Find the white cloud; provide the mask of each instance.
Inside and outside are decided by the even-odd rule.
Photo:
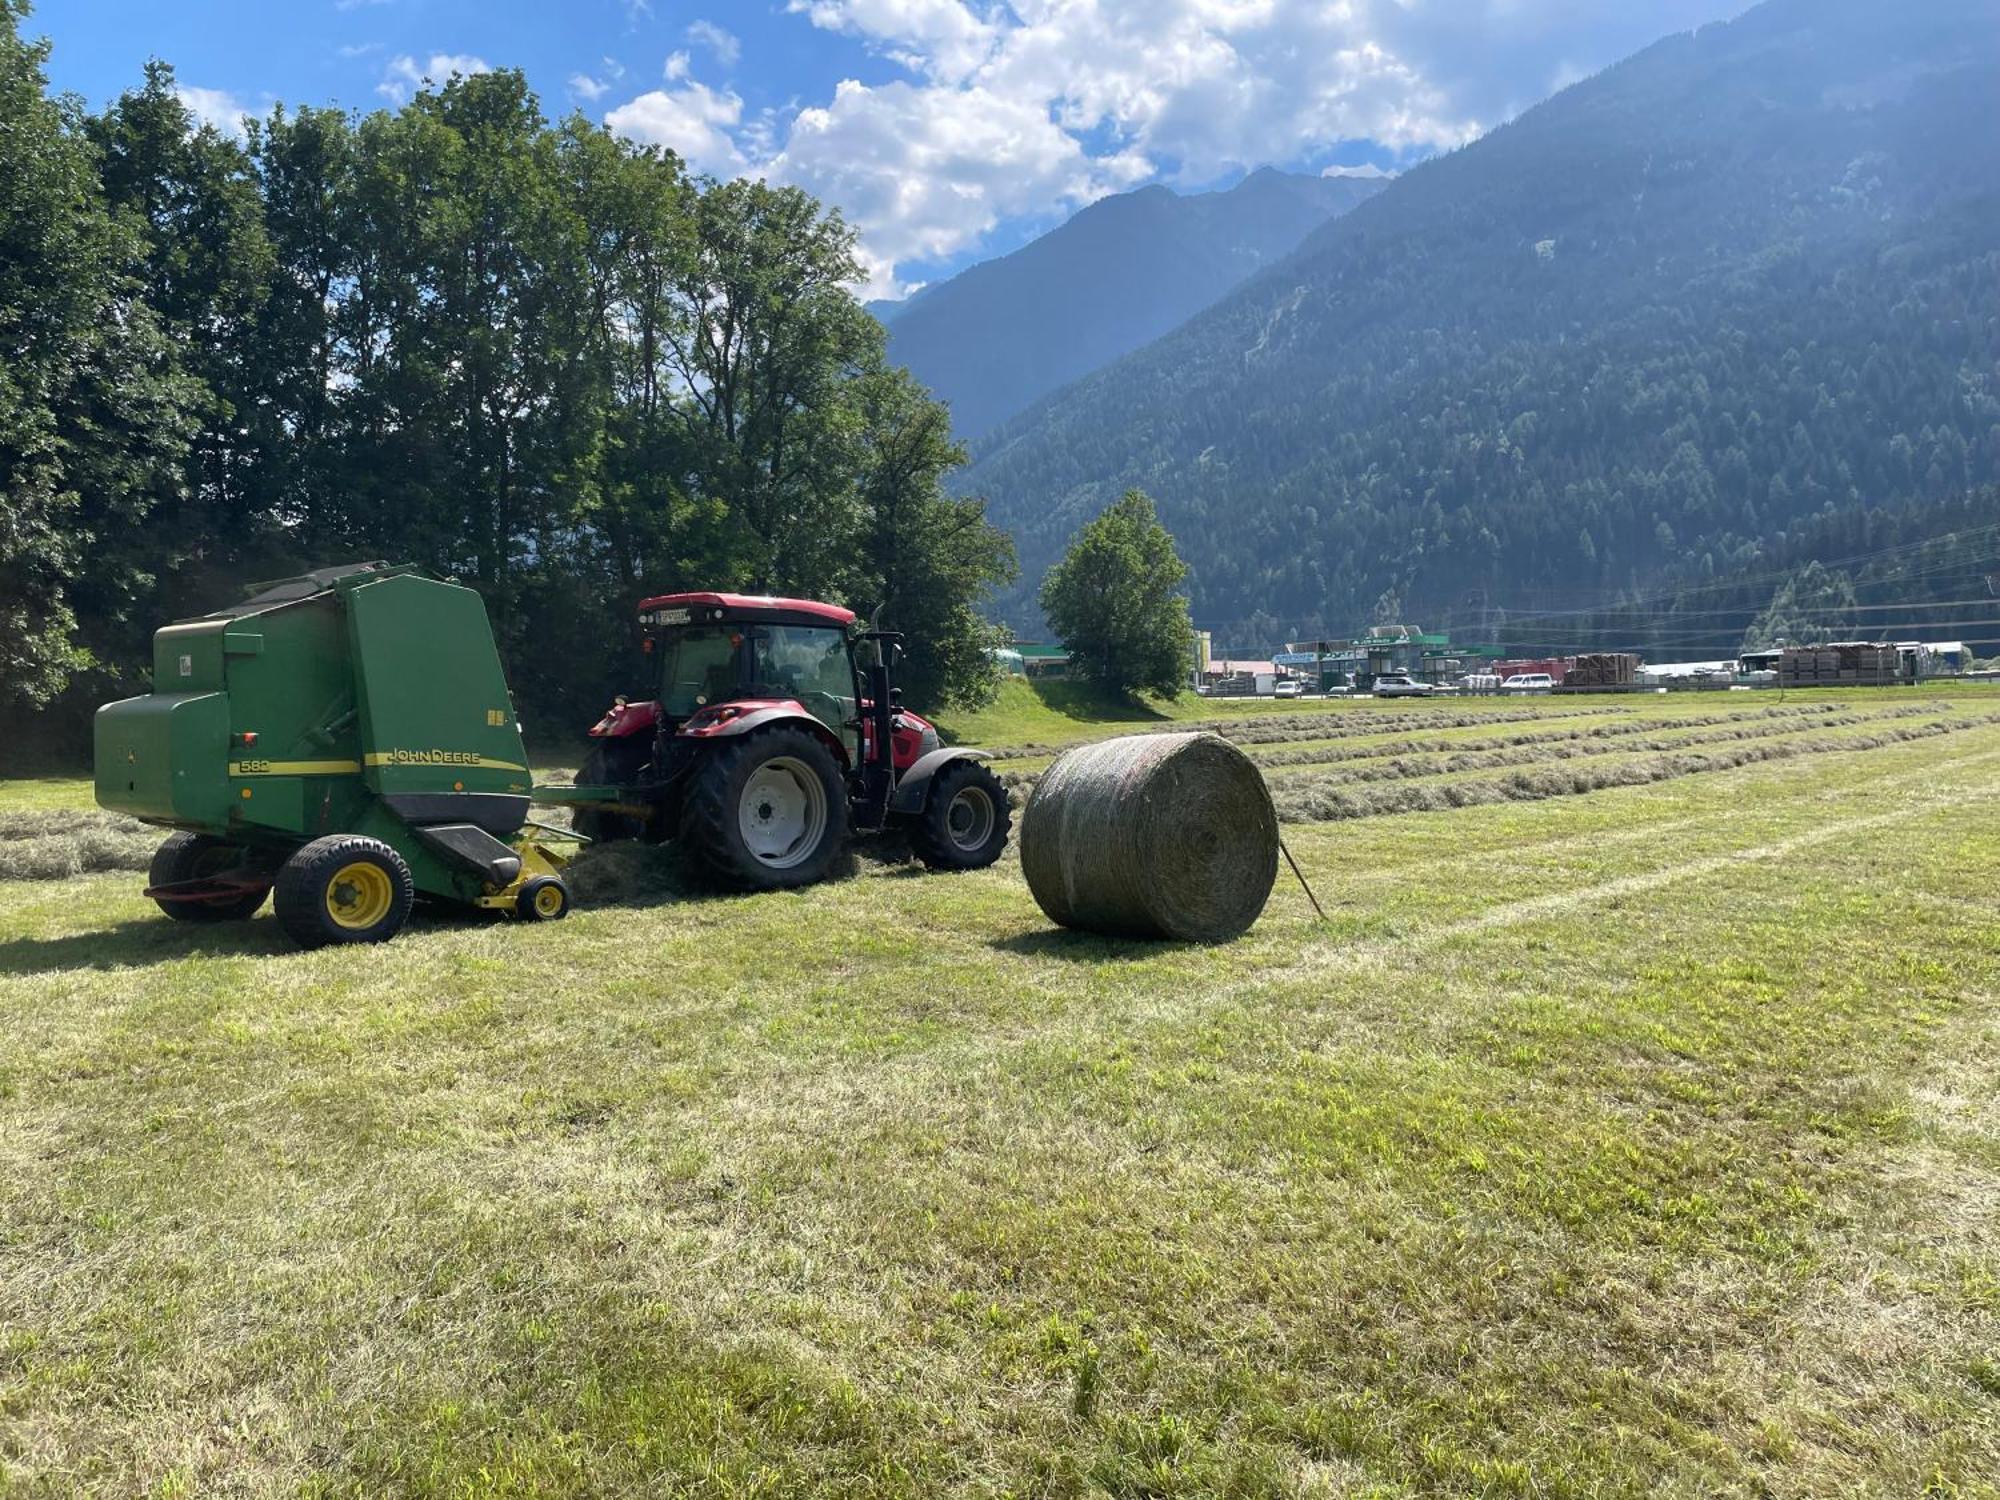
[[[359,44],[344,44],[335,49],[340,58],[349,60],[369,55],[382,50],[382,42],[370,42]]]
[[[742,118],[742,99],[730,90],[718,92],[700,83],[690,83],[674,90],[652,90],[607,113],[604,123],[613,131],[639,141],[669,148],[696,170],[726,177],[742,173],[751,165],[731,135]]]
[[[455,75],[468,77],[491,71],[490,65],[476,55],[434,53],[424,64],[406,54],[395,57],[386,65],[382,81],[377,85],[376,92],[397,105],[407,101],[414,92],[427,84],[443,84]]]
[[[567,81],[567,87],[572,96],[587,102],[595,102],[608,93],[615,83],[623,78],[626,70],[623,64],[608,55],[601,58],[602,78],[581,72],[570,75]]]
[[[199,124],[210,125],[225,134],[240,138],[245,134],[245,121],[251,116],[234,95],[227,91],[180,84],[176,84],[174,91],[177,98]]]
[[[711,171],[750,171],[802,186],[841,208],[860,233],[873,294],[895,291],[900,266],[963,255],[1008,219],[1047,217],[1152,177],[1202,187],[1248,168],[1356,155],[1403,164],[1464,143],[1541,96],[1549,80],[1602,66],[1670,30],[1733,12],[1741,0],[1653,0],[1635,7],[1590,0],[786,0],[785,10],[814,27],[854,38],[908,75],[888,82],[841,81],[832,96],[743,120],[740,99],[693,83],[691,53],[675,51],[664,69],[669,85],[611,112],[629,133],[667,142]],[[735,59],[696,21],[687,38],[727,65]]]
[[[989,55],[1000,33],[997,22],[980,19],[960,0],[788,0],[787,11],[807,16],[815,27],[854,34],[885,45],[896,59],[911,70],[942,79],[963,80]],[[1028,15],[1059,11],[1062,7],[1050,0],[1024,0],[1019,9]],[[1085,0],[1086,8],[1097,0]]]
[[[1387,171],[1372,162],[1354,166],[1340,165],[1331,165],[1323,169],[1320,175],[1325,178],[1349,178],[1373,180],[1384,179],[1392,179],[1399,174]]]
[[[1150,173],[1150,163],[1131,155],[1094,159],[1038,105],[978,88],[939,90],[899,81],[872,88],[849,79],[839,85],[831,105],[800,111],[768,173],[774,180],[799,184],[840,208],[863,232],[862,254],[869,273],[868,295],[892,295],[899,291],[894,268],[903,261],[948,257],[977,242],[1005,218],[1045,212],[1056,204],[1079,204],[1138,181]]]
[[[741,44],[737,37],[722,27],[705,19],[697,19],[687,27],[685,35],[690,42],[707,48],[724,68],[733,67],[741,57]]]

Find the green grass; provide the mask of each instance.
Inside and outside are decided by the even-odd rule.
[[[1128,729],[1172,727],[1176,723],[1221,719],[1255,718],[1268,715],[1337,714],[1394,706],[1373,700],[1211,699],[1185,694],[1169,702],[1146,697],[1135,700],[1106,699],[1078,683],[1006,678],[994,702],[979,711],[938,715],[940,726],[953,743],[972,745],[1066,744]]]
[[[162,919],[126,874],[0,884],[0,1494],[933,1496],[1993,1495],[2000,1470],[2000,895],[2000,726],[1545,801],[1287,827],[1328,919],[1286,881],[1247,938],[1218,949],[1109,941],[1052,930],[1008,862],[953,879],[863,860],[856,877],[796,895],[598,905],[551,926],[428,920],[372,952],[290,952],[270,918],[197,933]],[[1006,701],[987,743],[1051,742],[1112,729]],[[1687,694],[1631,708],[1668,726],[1719,698]],[[56,811],[79,800],[30,782]]]

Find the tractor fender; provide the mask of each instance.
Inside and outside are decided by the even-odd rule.
[[[851,754],[843,742],[819,719],[794,702],[765,704],[732,712],[732,704],[700,711],[679,728],[676,738],[703,741],[735,737],[780,724],[801,729],[818,737],[834,754],[844,769],[851,765]]]
[[[898,781],[890,806],[890,812],[915,815],[923,811],[930,784],[935,774],[945,766],[957,760],[991,760],[989,752],[963,747],[945,747],[928,752],[914,762]]]
[[[594,738],[625,738],[642,732],[651,733],[657,724],[659,713],[658,703],[654,701],[630,703],[620,699],[587,733]]]

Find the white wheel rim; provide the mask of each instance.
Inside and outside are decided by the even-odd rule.
[[[739,828],[744,844],[760,863],[774,869],[791,868],[811,857],[819,846],[827,825],[827,803],[823,783],[811,767],[793,757],[776,757],[755,768],[745,784],[739,807]]]
[[[982,788],[966,787],[959,791],[947,808],[945,822],[948,835],[955,846],[963,852],[974,852],[983,847],[991,836],[995,818],[992,800]]]

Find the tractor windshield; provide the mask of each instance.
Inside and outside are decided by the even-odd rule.
[[[684,719],[707,704],[727,701],[740,696],[736,662],[741,633],[737,627],[693,625],[664,632],[661,642],[664,656],[661,696],[662,711],[671,718]]]
[[[795,699],[839,736],[856,714],[854,678],[845,632],[837,629],[786,625],[758,625],[749,630],[752,646],[751,695]]]

